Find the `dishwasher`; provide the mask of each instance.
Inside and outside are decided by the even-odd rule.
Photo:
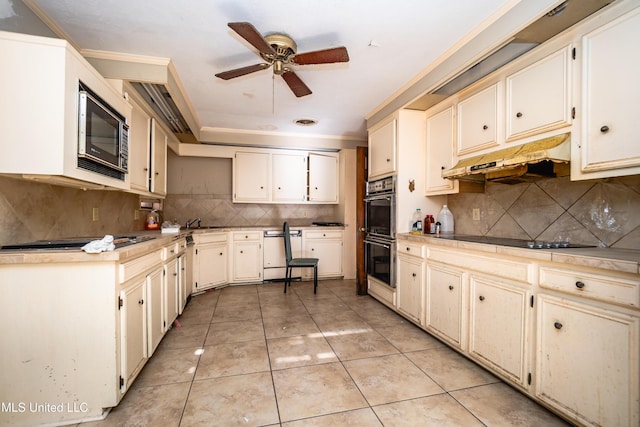
[[[263,280],[266,282],[281,281],[285,280],[286,261],[284,247],[284,235],[282,230],[265,230],[263,243],[264,247],[263,254]],[[292,258],[298,258],[302,256],[302,230],[298,229],[290,229],[290,237],[292,253]],[[297,268],[292,270],[292,279],[297,279],[301,278],[301,269]]]

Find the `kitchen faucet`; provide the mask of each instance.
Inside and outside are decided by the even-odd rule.
[[[196,221],[198,224],[198,228],[200,228],[201,224],[201,220],[199,217],[192,220],[191,219],[187,220],[186,224],[186,228],[189,229]]]

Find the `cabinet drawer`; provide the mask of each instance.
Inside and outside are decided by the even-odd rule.
[[[459,268],[473,270],[491,275],[510,279],[531,284],[534,284],[534,269],[533,264],[492,256],[478,255],[460,251],[453,251],[429,247],[428,259],[455,266]]]
[[[119,265],[119,269],[120,279],[120,283],[123,283],[140,274],[144,273],[158,265],[162,262],[163,253],[166,248],[158,250],[125,263]]]
[[[227,242],[227,233],[204,233],[200,234],[194,234],[194,238],[198,244],[203,243],[201,244],[212,243]]]
[[[177,241],[179,242],[174,242],[167,246],[163,248],[163,257],[162,255],[163,260],[167,260],[178,255],[184,248],[185,244],[184,245],[184,241]]]
[[[614,303],[628,305],[635,307],[640,307],[640,284],[638,280],[634,280],[576,271],[571,270],[547,267],[540,267],[540,286],[572,294]]]
[[[242,232],[234,232],[233,235],[233,240],[236,241],[257,240],[260,240],[262,233],[261,231],[244,231]]]
[[[307,239],[321,239],[325,238],[332,239],[342,239],[344,233],[340,230],[324,230],[320,231],[309,231],[304,234]]]
[[[418,244],[414,243],[410,243],[403,241],[399,241],[397,244],[397,250],[399,254],[404,254],[422,258],[424,257],[424,249],[423,245]]]

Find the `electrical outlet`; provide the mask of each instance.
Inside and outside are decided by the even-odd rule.
[[[139,220],[140,216],[139,214],[139,210],[137,209],[135,209],[134,212],[134,220]]]
[[[303,213],[303,217],[306,218],[308,217],[308,211],[304,210]]]
[[[95,206],[92,210],[92,220],[94,221],[98,221],[99,219],[99,209],[96,207]]]
[[[472,217],[474,221],[479,221],[480,219],[480,209],[478,208],[473,208],[472,213]]]

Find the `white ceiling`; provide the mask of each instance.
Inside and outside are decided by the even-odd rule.
[[[339,138],[366,141],[366,116],[379,107],[487,18],[494,18],[518,0],[326,0],[31,0],[80,48],[166,58],[171,59],[202,128],[228,129],[273,134],[329,135]],[[214,77],[214,73],[262,62],[255,49],[229,28],[227,22],[249,21],[263,34],[285,32],[297,42],[299,53],[339,46],[348,48],[350,63],[344,64],[295,66],[295,71],[314,93],[297,99],[282,80],[269,69],[227,81]],[[319,123],[312,127],[299,127],[292,122],[300,117],[317,119]]]

